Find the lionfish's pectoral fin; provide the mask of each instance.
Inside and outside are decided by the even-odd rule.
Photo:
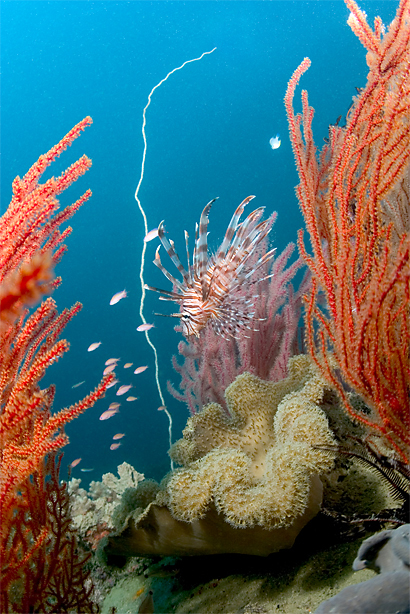
[[[189,249],[189,235],[187,231],[185,229],[184,234],[185,238],[186,254],[187,260],[188,278],[189,284],[192,285],[193,281],[192,276],[192,272],[190,260]]]
[[[189,274],[185,269],[175,249],[173,242],[172,243],[165,237],[165,233],[162,220],[158,227],[158,235],[160,239],[162,244],[166,250],[169,256],[183,278],[185,284],[189,284]]]
[[[181,295],[178,294],[170,291],[160,289],[156,287],[150,286],[146,284],[144,284],[144,289],[157,292],[165,296],[160,296],[160,300],[180,301],[182,299]]]
[[[157,266],[166,278],[175,286],[182,292],[184,287],[183,284],[170,274],[165,268],[162,264],[159,254],[159,252],[160,246],[158,246],[156,251],[155,258],[153,262],[155,266]]]
[[[154,313],[153,315],[158,316],[174,318],[181,318],[182,316],[182,314],[181,313],[165,314],[158,313]]]

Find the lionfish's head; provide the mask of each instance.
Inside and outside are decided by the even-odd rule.
[[[182,298],[180,314],[174,314],[180,318],[182,330],[183,334],[187,337],[193,336],[200,337],[200,331],[204,329],[208,323],[212,323],[220,317],[218,306],[218,302],[211,292],[205,302],[202,298],[202,291],[199,281],[194,279],[191,288],[186,288]]]
[[[193,335],[199,337],[200,330],[205,326],[198,327],[198,323],[193,319],[191,313],[188,311],[184,311],[179,314],[181,324],[182,332],[184,336],[189,337]]]
[[[180,306],[180,311],[169,316],[180,319],[183,334],[187,337],[199,337],[201,331],[210,323],[221,337],[237,336],[238,331],[255,327],[252,323],[254,315],[253,300],[249,300],[249,294],[254,295],[254,283],[266,278],[266,271],[275,250],[265,251],[262,247],[274,221],[274,216],[265,221],[259,222],[264,208],[255,209],[240,225],[239,220],[247,203],[255,197],[251,196],[244,200],[235,211],[224,237],[222,244],[213,256],[208,256],[207,232],[209,211],[214,200],[207,204],[202,213],[196,232],[194,251],[191,260],[188,245],[188,233],[185,232],[186,250],[188,262],[187,271],[183,265],[174,247],[174,243],[166,238],[162,221],[158,228],[158,235],[163,246],[182,277],[182,281],[178,280],[165,269],[161,262],[158,246],[154,263],[174,286],[173,291],[168,291],[149,286],[144,287],[158,292],[162,295],[159,299],[177,302]],[[253,275],[259,270],[263,273],[261,277]]]

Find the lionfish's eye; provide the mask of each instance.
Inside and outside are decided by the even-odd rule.
[[[183,313],[181,317],[181,320],[184,322],[189,321],[191,318],[190,314],[186,313]]]

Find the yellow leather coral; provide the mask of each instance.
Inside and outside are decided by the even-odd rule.
[[[229,415],[219,404],[211,403],[199,413],[189,419],[181,440],[174,445],[171,451],[172,458],[184,467],[172,473],[166,486],[166,504],[175,519],[191,522],[203,517],[212,505],[232,527],[253,527],[257,525],[269,529],[289,526],[311,506],[310,518],[319,511],[322,497],[322,486],[319,475],[331,469],[333,462],[330,454],[314,447],[320,445],[330,446],[335,443],[325,415],[318,405],[323,395],[325,383],[308,357],[302,355],[290,359],[288,378],[278,382],[264,381],[249,373],[242,374],[228,387],[225,393]]]
[[[225,393],[229,414],[218,404],[212,403],[189,419],[182,438],[171,449],[172,458],[184,467],[170,473],[163,482],[155,498],[144,510],[138,509],[121,525],[120,534],[109,537],[105,552],[107,556],[196,555],[224,553],[241,553],[263,556],[292,546],[299,532],[320,511],[323,491],[320,475],[333,467],[332,455],[314,447],[318,445],[328,446],[335,443],[320,405],[326,385],[307,355],[290,359],[288,378],[278,382],[268,382],[248,373],[241,374],[227,389]]]

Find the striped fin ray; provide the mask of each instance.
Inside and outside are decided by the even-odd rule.
[[[198,276],[201,283],[202,293],[202,300],[205,300],[207,295],[207,286],[205,277],[205,273],[207,266],[208,251],[207,236],[207,229],[209,220],[208,216],[212,205],[215,202],[216,198],[208,203],[203,210],[200,218],[198,239],[197,244],[197,251],[198,265],[197,269]]]
[[[241,275],[242,267],[238,268],[238,274],[241,278],[241,280],[248,279],[260,268],[265,264],[271,259],[272,259],[276,251],[275,247],[268,252],[264,254],[248,272],[242,277]],[[271,276],[269,275],[257,281],[261,281]]]
[[[273,217],[263,222],[258,222],[263,213],[264,208],[260,207],[249,214],[249,215],[240,226],[230,247],[226,256],[217,262],[213,271],[209,286],[210,291],[221,299],[226,292],[238,286],[246,277],[240,274],[248,263],[249,259],[259,244],[266,236],[270,230],[274,221]],[[256,266],[262,266],[269,258],[268,258]],[[252,267],[251,274],[257,269]],[[224,280],[224,279],[228,281],[228,286]]]
[[[227,254],[227,259],[232,259],[238,252],[246,252],[250,243],[258,232],[259,225],[258,222],[264,211],[264,207],[260,207],[250,214],[244,221],[238,231]],[[266,224],[266,222],[262,222],[262,224]]]
[[[189,235],[187,231],[185,229],[184,233],[185,239],[186,253],[187,261],[188,281],[191,286],[193,282],[192,275],[192,268],[190,263],[189,246]]]
[[[198,277],[198,256],[197,252],[198,236],[198,223],[196,223],[195,226],[195,239],[193,253],[193,259],[192,264],[193,272],[194,276]]]
[[[183,284],[171,275],[163,266],[160,259],[159,252],[160,246],[158,246],[153,263],[157,266],[167,279],[174,285],[182,292],[184,292],[184,288]]]
[[[227,271],[225,273],[235,271],[236,277],[240,272],[248,263],[249,259],[253,254],[255,250],[266,236],[270,230],[271,225],[268,221],[260,223],[256,226],[254,226],[262,214],[264,209],[253,212],[258,214],[251,220],[251,226],[243,229],[249,232],[247,236],[245,232],[241,233],[242,240],[235,249],[230,248],[224,261],[219,264],[218,269]],[[219,275],[219,271],[215,271],[215,275]]]
[[[224,238],[222,243],[217,252],[216,257],[217,262],[225,257],[228,247],[237,229],[239,220],[243,212],[245,207],[255,196],[250,196],[245,199],[242,202],[237,208],[233,215],[229,224]]]
[[[160,300],[179,301],[179,302],[184,300],[184,297],[182,295],[169,291],[164,290],[151,286],[144,284],[144,289],[157,292],[162,294],[165,295],[160,297],[159,296]]]
[[[173,244],[171,244],[165,236],[164,232],[163,221],[158,225],[158,235],[160,239],[162,244],[166,250],[169,256],[183,278],[184,281],[187,285],[189,282],[189,276],[182,263],[175,249]],[[154,264],[156,263],[154,260]]]
[[[267,220],[260,222],[255,225],[259,218],[252,220],[253,224],[248,230],[248,234],[241,242],[236,252],[238,255],[241,254],[241,260],[245,261],[247,258],[266,237],[270,231],[276,218],[276,214],[272,214]]]
[[[240,246],[237,250],[233,258],[235,265],[240,261],[240,268],[242,268],[250,256],[258,246],[266,237],[270,231],[271,227],[268,220],[257,225],[257,227],[248,235]]]

